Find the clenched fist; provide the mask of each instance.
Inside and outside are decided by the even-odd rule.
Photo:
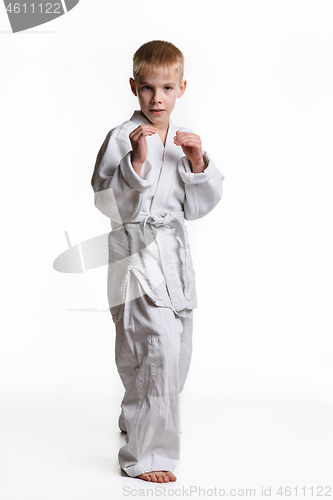
[[[174,142],[177,146],[181,146],[184,153],[191,162],[192,170],[195,173],[199,173],[204,171],[205,167],[202,150],[201,140],[199,136],[191,132],[183,132],[177,131],[174,138]]]
[[[140,125],[130,133],[129,138],[132,146],[131,161],[133,168],[139,176],[143,165],[143,164],[146,159],[147,155],[147,150],[146,137],[152,135],[156,133],[156,128],[150,125]]]

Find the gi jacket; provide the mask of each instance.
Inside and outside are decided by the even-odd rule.
[[[197,306],[195,277],[184,219],[191,220],[203,217],[213,209],[222,197],[222,184],[224,177],[205,150],[204,153],[205,169],[203,173],[193,173],[188,159],[184,154],[180,146],[176,146],[173,141],[176,131],[190,131],[182,127],[175,127],[170,121],[165,148],[157,133],[147,137],[147,157],[139,177],[131,165],[131,146],[129,134],[140,125],[150,123],[139,111],[135,111],[131,119],[116,127],[109,132],[98,154],[91,184],[95,193],[95,205],[100,211],[111,219],[112,230],[109,235],[108,298],[111,308],[146,293],[157,306],[171,307],[176,314],[183,315]]]

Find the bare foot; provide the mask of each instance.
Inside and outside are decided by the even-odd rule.
[[[136,477],[145,480],[149,482],[156,482],[161,483],[166,482],[167,484],[170,480],[172,482],[177,480],[175,475],[171,472],[167,471],[153,471],[145,473],[144,473]]]

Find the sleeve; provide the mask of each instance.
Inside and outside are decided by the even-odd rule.
[[[219,171],[210,155],[205,150],[203,153],[205,165],[205,170],[201,173],[193,173],[191,167],[189,159],[184,155],[178,163],[178,171],[185,186],[184,212],[186,220],[193,220],[198,219],[206,215],[215,207],[222,197],[223,190],[222,185],[224,175]]]
[[[127,140],[125,136],[121,137],[113,128],[108,134],[97,156],[95,167],[91,182],[94,191],[95,205],[102,213],[119,224],[133,219],[140,209],[145,200],[149,190],[153,183],[152,166],[147,158],[142,168],[140,177],[134,170],[131,163],[131,145],[129,139]]]

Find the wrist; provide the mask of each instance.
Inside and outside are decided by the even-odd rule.
[[[138,175],[140,175],[143,164],[143,162],[133,159],[133,153],[131,156],[131,163],[134,170]]]
[[[192,172],[195,173],[200,173],[204,172],[206,166],[203,158],[201,159],[203,160],[197,163],[194,163],[190,161],[191,165]]]

